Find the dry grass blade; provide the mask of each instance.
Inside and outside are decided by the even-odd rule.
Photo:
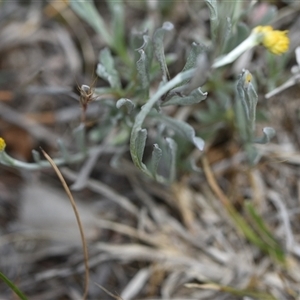
[[[171,247],[167,248],[155,249],[154,247],[144,246],[137,244],[121,244],[116,245],[111,243],[100,243],[95,244],[95,249],[99,250],[102,254],[106,252],[109,256],[109,259],[114,260],[121,260],[122,262],[141,261],[154,262],[167,267],[173,270],[178,270],[178,268],[189,268],[201,276],[201,280],[219,281],[218,282],[223,280],[226,270],[226,266],[224,266],[206,261],[200,261],[196,258],[181,252]]]
[[[129,300],[134,299],[137,295],[145,286],[151,274],[151,272],[150,268],[142,268],[144,269],[140,269],[127,285],[124,289],[121,294],[121,299],[125,300]]]
[[[41,150],[42,152],[45,157],[51,165],[55,171],[61,182],[70,200],[72,207],[74,211],[80,232],[82,243],[84,255],[85,271],[85,285],[84,289],[83,300],[87,298],[89,283],[89,274],[88,255],[88,251],[81,220],[76,205],[75,201],[65,180],[60,171],[51,158],[42,148]]]
[[[245,297],[243,296],[248,296],[252,298],[264,300],[275,300],[275,299],[271,294],[259,292],[248,290],[241,290],[233,288],[229,286],[223,286],[218,284],[212,283],[200,284],[196,284],[190,283],[192,284],[186,284],[184,285],[188,288],[209,289],[227,293],[231,294],[235,296],[240,296]]]
[[[96,283],[95,283],[100,289],[101,287],[101,291],[102,290],[107,294],[113,298],[117,300],[124,300],[120,297],[115,295],[107,290],[107,289],[100,285]]]

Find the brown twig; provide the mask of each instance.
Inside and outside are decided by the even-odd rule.
[[[83,298],[84,300],[87,298],[89,283],[89,271],[88,256],[88,252],[86,240],[84,234],[83,227],[79,214],[75,201],[65,180],[60,171],[50,156],[42,149],[41,150],[42,152],[45,158],[46,158],[53,168],[61,182],[68,196],[72,206],[78,225],[81,237],[83,250],[84,254],[85,274],[85,278],[84,291]]]

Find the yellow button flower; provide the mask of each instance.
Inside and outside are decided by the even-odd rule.
[[[0,151],[4,151],[4,150],[6,146],[6,144],[4,139],[0,137]]]
[[[288,31],[275,30],[270,26],[256,26],[252,31],[250,35],[241,43],[229,53],[220,57],[216,59],[211,68],[218,68],[230,63],[234,61],[241,55],[246,51],[260,44],[264,45],[272,54],[280,55],[284,53],[288,50],[290,41],[287,35]]]
[[[280,55],[284,53],[288,50],[289,46],[289,39],[287,35],[288,31],[285,31],[275,30],[270,26],[258,26],[253,29],[254,34],[255,33],[262,34],[261,39],[261,43],[272,53],[278,55]]]

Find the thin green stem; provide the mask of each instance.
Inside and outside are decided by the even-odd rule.
[[[27,300],[27,298],[19,289],[14,283],[7,278],[4,274],[0,272],[0,279],[1,279],[5,282],[7,286],[9,286],[14,293],[22,300]]]
[[[38,170],[51,167],[48,161],[41,161],[37,163],[29,163],[18,160],[13,158],[3,151],[0,155],[0,163],[7,166],[24,169],[29,170]],[[83,153],[78,153],[71,156],[67,159],[61,158],[54,159],[55,164],[59,166],[68,163],[73,163],[82,161],[87,155]]]
[[[230,52],[227,54],[221,57],[216,59],[212,66],[212,68],[218,68],[233,62],[234,61],[247,50],[258,44],[258,41],[257,34],[251,34],[250,36],[239,45]]]

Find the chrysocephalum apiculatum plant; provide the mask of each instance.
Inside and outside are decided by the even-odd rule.
[[[99,144],[113,129],[119,133],[109,140],[111,144],[121,146],[129,143],[131,155],[134,165],[149,176],[160,182],[170,182],[175,179],[178,144],[175,140],[184,139],[202,151],[205,144],[203,139],[197,136],[193,128],[187,123],[168,116],[163,112],[162,107],[170,105],[192,105],[207,99],[209,95],[193,82],[193,89],[190,84],[199,67],[197,63],[200,54],[211,51],[214,47],[205,47],[193,42],[185,65],[180,73],[171,79],[168,69],[168,64],[174,60],[174,56],[164,54],[164,36],[174,29],[172,23],[166,22],[150,36],[146,27],[143,32],[132,32],[131,41],[129,47],[125,42],[125,25],[124,2],[107,0],[112,18],[111,24],[106,24],[92,1],[85,1],[73,0],[69,4],[102,38],[108,46],[100,52],[98,66],[96,71],[97,75],[108,82],[109,86],[89,90],[90,98],[94,101],[99,101],[97,97],[93,96],[92,91],[107,106],[107,117],[93,130],[86,136],[84,121],[74,131],[75,139],[77,143],[78,153],[70,155],[62,142],[58,142],[62,157],[54,161],[58,165],[84,160],[95,149],[87,147],[87,138]],[[259,138],[255,137],[255,124],[256,106],[258,98],[252,83],[252,76],[248,70],[242,70],[237,82],[234,109],[237,128],[251,164],[255,163],[259,159],[254,143],[267,143],[275,133],[273,129],[268,127],[263,129],[263,136]],[[280,55],[288,50],[289,42],[286,31],[275,30],[270,26],[257,26],[250,32],[249,36],[232,50],[216,58],[212,64],[211,69],[212,77],[215,69],[225,66],[235,61],[241,54],[255,46],[262,45],[275,55]],[[24,163],[9,156],[5,151],[5,141],[1,138],[0,143],[1,148],[0,163],[19,168],[38,169],[50,166],[48,162],[41,160],[38,152],[33,151],[34,163]],[[212,45],[217,45],[218,39],[217,33],[221,26],[218,14],[218,1],[206,0],[210,13]],[[236,2],[231,19],[227,17],[228,29],[225,35],[224,44],[229,41],[230,37],[241,13],[240,4]],[[144,162],[144,152],[149,129],[147,126],[153,126],[154,138],[158,141],[153,146],[152,154],[147,163]],[[169,162],[166,169],[164,160],[164,176],[161,175],[159,166],[162,157],[168,158]],[[161,77],[157,90],[153,90],[153,84]],[[113,57],[111,50],[115,53]]]
[[[207,106],[216,110],[220,109],[209,96],[202,86],[207,76],[202,67],[204,53],[211,56],[214,51],[215,57],[209,69],[211,78],[220,76],[221,71],[216,70],[232,63],[246,51],[256,46],[262,45],[273,55],[280,55],[288,50],[289,42],[287,31],[274,30],[271,26],[257,26],[251,31],[237,23],[242,12],[241,1],[226,3],[226,8],[232,7],[231,18],[225,18],[227,26],[223,27],[225,21],[218,14],[218,5],[224,4],[215,0],[205,0],[210,12],[211,32],[211,46],[206,46],[192,43],[185,65],[177,75],[171,78],[168,68],[169,63],[174,62],[174,55],[164,53],[164,36],[174,29],[172,24],[167,22],[150,34],[153,28],[132,32],[129,46],[125,43],[124,18],[124,5],[122,1],[107,0],[112,18],[111,24],[106,24],[95,7],[93,1],[71,0],[69,4],[102,38],[108,46],[99,53],[99,61],[96,71],[97,75],[108,82],[108,86],[94,89],[86,85],[82,86],[80,101],[82,116],[80,125],[73,131],[77,152],[71,155],[62,141],[57,142],[62,156],[53,160],[56,165],[69,164],[82,161],[91,154],[99,151],[99,147],[91,147],[89,143],[98,144],[104,142],[119,148],[113,161],[129,148],[134,165],[147,175],[160,182],[169,183],[175,180],[178,157],[182,157],[182,142],[203,151],[205,144],[203,139],[197,136],[193,127],[164,113],[164,107],[171,105],[193,105],[206,99]],[[233,101],[229,102],[234,113],[234,123],[251,165],[255,164],[260,157],[254,143],[267,143],[276,132],[270,127],[264,127],[262,137],[256,137],[255,131],[257,96],[252,80],[252,75],[248,70],[242,69],[235,86],[235,96]],[[235,224],[248,240],[277,261],[284,262],[285,258],[282,248],[266,227],[264,222],[250,202],[245,203],[245,208],[255,224],[255,231],[228,200],[223,206],[228,212]],[[33,150],[34,163],[26,163],[13,158],[6,153],[4,139],[0,137],[0,164],[22,169],[34,170],[51,167],[49,162],[41,159],[39,152]],[[85,125],[86,118],[85,112],[90,101],[101,101],[106,112],[97,126],[87,133]],[[144,155],[148,134],[155,142],[150,156]],[[238,42],[231,44],[231,37],[238,35]],[[243,31],[243,40],[239,35]]]

